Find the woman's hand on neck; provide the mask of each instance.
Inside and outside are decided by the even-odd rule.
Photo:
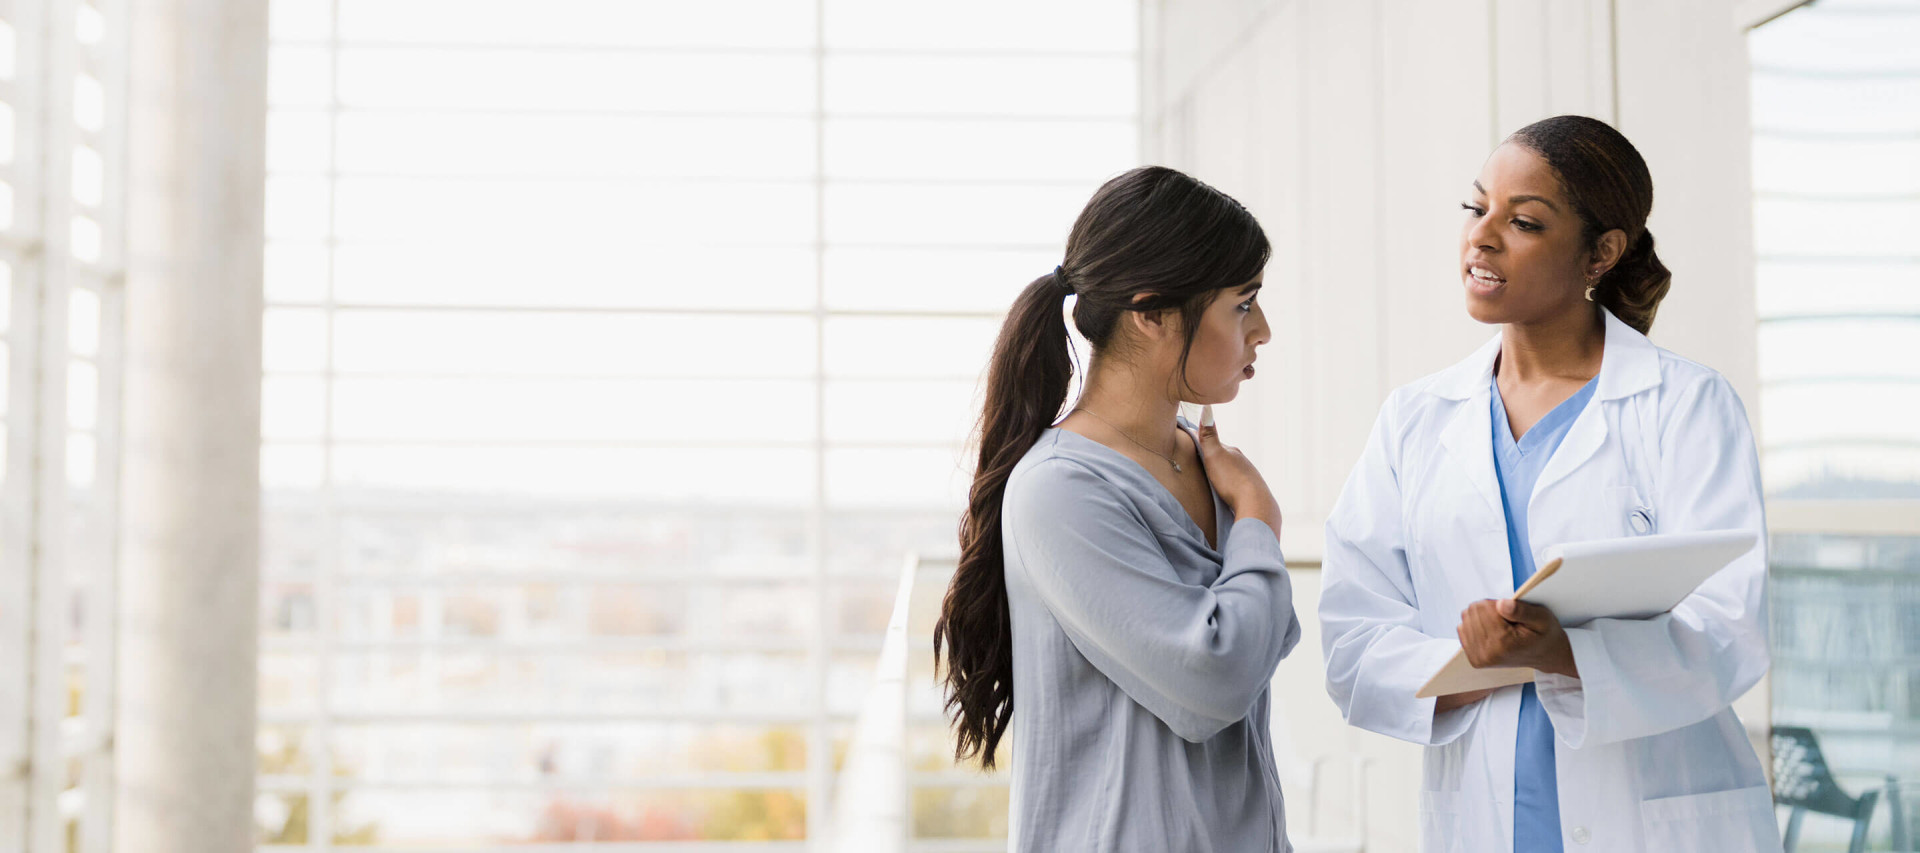
[[[1583,384],[1599,373],[1605,346],[1605,319],[1599,308],[1583,299],[1572,309],[1539,321],[1507,324],[1502,328],[1502,342],[1496,374],[1504,385],[1575,380]]]

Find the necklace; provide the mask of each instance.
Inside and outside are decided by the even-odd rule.
[[[1112,428],[1123,437],[1142,449],[1159,457],[1168,462],[1176,473],[1183,473],[1183,468],[1179,463],[1169,456],[1154,450],[1134,438],[1106,419],[1086,409],[1077,407],[1071,411],[1086,413]]]

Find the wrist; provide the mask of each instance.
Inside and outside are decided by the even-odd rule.
[[[1578,669],[1570,642],[1564,633],[1561,633],[1553,651],[1543,666],[1535,667],[1541,671],[1570,678],[1579,678]]]
[[[1277,537],[1280,532],[1282,518],[1278,503],[1270,497],[1262,500],[1251,502],[1243,508],[1236,511],[1239,518],[1253,518],[1261,520],[1269,526]]]

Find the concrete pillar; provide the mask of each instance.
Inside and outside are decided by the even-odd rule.
[[[252,849],[255,750],[260,506],[259,451],[267,43],[267,3],[262,0],[131,0],[127,329],[120,619],[115,850],[121,853],[241,853]]]

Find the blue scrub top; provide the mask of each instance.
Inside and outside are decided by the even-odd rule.
[[[1514,439],[1496,379],[1492,384],[1492,412],[1494,457],[1505,511],[1513,582],[1516,589],[1537,571],[1528,530],[1528,504],[1541,472],[1595,392],[1597,377],[1544,416],[1519,439]],[[1553,726],[1537,697],[1535,685],[1529,682],[1523,689],[1515,754],[1514,823],[1514,851],[1533,853],[1563,853],[1558,805]]]

